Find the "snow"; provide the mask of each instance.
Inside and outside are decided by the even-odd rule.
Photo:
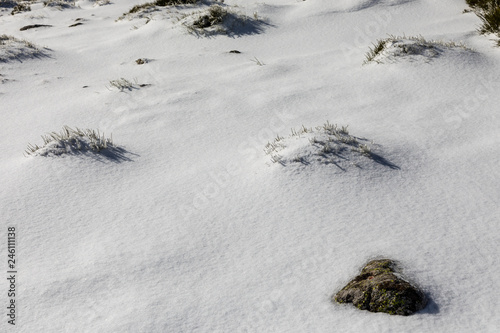
[[[479,20],[473,13],[462,14],[466,2],[447,0],[384,1],[270,0],[265,2],[229,0],[219,4],[255,21],[237,34],[192,34],[183,23],[183,15],[202,10],[197,6],[166,7],[142,17],[117,19],[141,1],[123,0],[100,6],[93,1],[77,1],[75,8],[45,7],[38,1],[29,12],[11,15],[9,7],[0,9],[2,33],[32,43],[45,52],[43,57],[31,57],[19,42],[15,47],[27,57],[0,62],[0,167],[2,227],[1,237],[5,239],[8,226],[16,226],[18,241],[18,332],[495,332],[500,328],[498,291],[500,235],[498,228],[500,184],[499,123],[500,53],[489,38],[476,33]],[[408,317],[371,313],[332,303],[330,297],[347,283],[370,258],[388,257],[402,262],[405,275],[420,286],[432,300],[425,310]],[[315,128],[328,122],[348,127],[351,135],[363,139],[393,168],[351,151],[348,156],[363,166],[348,165],[344,171],[331,163],[273,163],[263,149],[278,136],[287,137],[289,159],[313,148],[306,134],[293,142],[290,129]],[[119,154],[76,153],[24,157],[28,143],[44,145],[41,136],[67,126],[111,132]],[[362,64],[373,42],[392,36],[422,36],[428,41],[461,42],[474,51],[446,47],[429,61],[426,56],[398,54],[398,61]],[[114,89],[110,82],[124,78],[135,85],[130,89]],[[45,24],[53,26],[19,31],[29,24]],[[0,244],[6,262],[6,241]],[[0,44],[0,56],[10,53]],[[149,60],[138,66],[138,58]]]

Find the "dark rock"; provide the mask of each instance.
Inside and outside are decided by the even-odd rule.
[[[241,52],[237,50],[233,50],[229,51],[229,53],[240,54]]]
[[[70,27],[75,27],[81,25],[83,25],[83,23],[79,22],[77,23],[75,23],[71,25],[68,26]]]
[[[331,298],[338,303],[351,303],[359,309],[374,312],[383,312],[395,315],[409,315],[422,309],[426,306],[427,300],[423,292],[400,277],[397,271],[397,265],[391,260],[385,259],[370,261],[362,270],[360,274],[351,281],[341,290]]]
[[[36,24],[32,25],[28,25],[21,28],[20,27],[20,31],[23,31],[36,28],[45,27],[52,27],[52,25]]]

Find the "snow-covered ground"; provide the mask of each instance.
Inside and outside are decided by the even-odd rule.
[[[29,11],[10,16],[11,8],[0,9],[0,33],[16,38],[0,44],[0,194],[2,267],[7,271],[7,227],[16,227],[17,257],[16,330],[20,332],[493,332],[500,330],[500,251],[499,210],[500,188],[500,51],[490,38],[476,34],[479,19],[472,13],[461,13],[467,6],[462,0],[308,0],[226,1],[220,4],[234,13],[226,35],[186,28],[208,4],[170,8],[119,18],[142,0],[116,0],[101,6],[86,0],[71,9],[34,3]],[[382,256],[400,261],[408,278],[418,284],[432,300],[423,311],[407,317],[360,311],[351,306],[331,303],[331,298],[368,260]],[[28,144],[43,146],[41,135],[60,130],[66,125],[112,135],[116,149],[102,153],[88,152],[54,155],[22,155]],[[320,127],[328,122],[346,128],[357,143],[330,140]],[[390,34],[396,38],[376,60],[362,65],[371,46]],[[1,284],[2,332],[13,331],[6,315],[8,280]],[[265,154],[267,142],[278,144],[273,154]],[[424,37],[428,45],[403,37]],[[20,31],[25,25],[52,25]],[[116,87],[122,78],[131,86]]]

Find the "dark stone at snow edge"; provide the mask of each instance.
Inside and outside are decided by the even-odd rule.
[[[52,27],[52,25],[39,24],[35,24],[33,25],[28,25],[21,28],[20,27],[20,31],[23,31],[36,28],[45,27]]]
[[[419,289],[395,274],[396,264],[391,260],[385,259],[370,261],[362,270],[360,274],[351,281],[331,299],[339,303],[351,303],[359,309],[374,312],[383,312],[394,315],[410,315],[424,308],[427,304],[427,300],[423,292]]]

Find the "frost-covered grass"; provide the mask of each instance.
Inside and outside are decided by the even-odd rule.
[[[122,15],[118,20],[126,18],[124,17],[129,17],[135,14],[143,14],[151,11],[155,11],[157,6],[158,7],[176,6],[183,5],[193,5],[199,2],[199,0],[156,0],[156,1],[139,4],[134,6],[127,12]]]
[[[46,0],[44,1],[43,2],[44,6],[49,7],[68,8],[76,7],[76,0]]]
[[[135,18],[145,18],[148,24],[157,13],[159,17],[165,16],[182,27],[190,33],[196,36],[210,36],[217,35],[240,36],[244,35],[257,34],[263,31],[263,27],[267,25],[267,22],[258,16],[256,12],[250,17],[243,13],[243,8],[236,5],[228,5],[223,2],[177,1],[169,1],[165,2],[149,2],[136,5],[117,19],[119,21],[127,18],[131,20]],[[163,10],[162,7],[169,7]]]
[[[116,89],[122,92],[126,90],[128,91],[132,91],[132,90],[141,88],[151,86],[151,84],[145,83],[138,83],[138,80],[135,78],[133,82],[124,78],[119,78],[121,79],[111,80],[109,82],[109,86],[107,86],[108,90]],[[138,59],[135,61],[137,65],[144,64],[148,62],[148,59]]]
[[[318,163],[323,164],[334,164],[344,171],[350,166],[359,166],[360,161],[358,157],[362,156],[370,158],[373,156],[372,147],[372,143],[366,139],[353,136],[349,133],[348,126],[338,126],[327,121],[324,125],[311,128],[304,126],[298,129],[292,129],[288,137],[277,135],[273,141],[267,143],[264,150],[273,163],[278,163],[284,166],[296,163],[305,165],[309,165]]]
[[[392,60],[407,56],[421,56],[428,59],[436,57],[446,49],[457,48],[468,51],[472,51],[472,49],[468,48],[464,43],[451,41],[427,40],[422,36],[399,36],[389,35],[388,38],[377,40],[365,55],[365,60],[362,64],[366,64],[371,62],[382,63],[384,59],[390,58]]]
[[[102,6],[112,4],[112,1],[110,0],[92,0],[93,3],[94,1],[94,6]]]
[[[60,133],[52,132],[42,136],[43,142],[44,142],[42,146],[29,144],[25,152],[26,155],[37,155],[41,156],[56,155],[61,155],[66,153],[70,153],[90,151],[98,153],[99,152],[110,147],[114,146],[112,136],[108,138],[98,130],[73,128],[65,125]]]
[[[266,24],[255,12],[252,17],[246,15],[240,12],[238,6],[227,6],[215,4],[201,10],[182,14],[177,18],[189,33],[199,36],[210,36],[219,34],[231,36],[240,36],[261,33],[263,28]]]
[[[14,60],[21,61],[32,58],[39,58],[47,56],[46,49],[38,46],[31,42],[26,40],[20,39],[11,36],[5,35],[0,35],[0,62],[8,62]]]
[[[110,87],[118,89],[119,91],[123,91],[126,90],[130,91],[136,88],[137,88],[137,82],[132,82],[124,78],[119,78],[121,79],[111,80],[109,81],[109,85]]]

